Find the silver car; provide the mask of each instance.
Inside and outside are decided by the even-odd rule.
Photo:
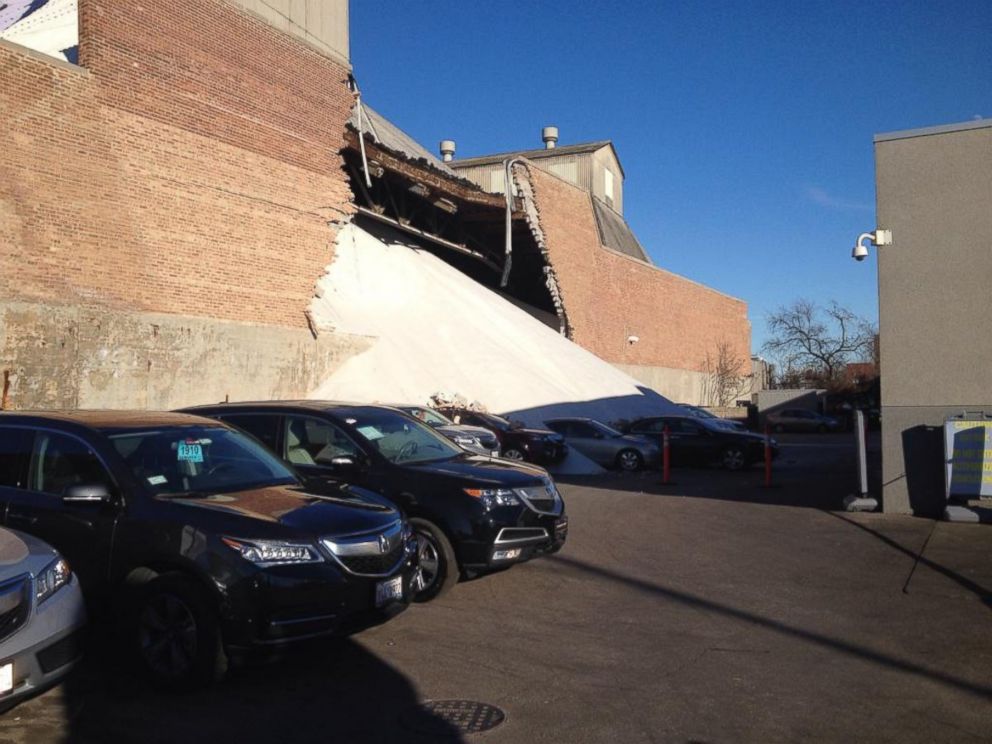
[[[0,711],[6,710],[26,698],[38,694],[62,680],[80,657],[82,629],[85,623],[85,610],[78,580],[62,556],[52,547],[38,539],[20,532],[0,528]]]
[[[430,426],[446,437],[466,450],[473,453],[497,458],[500,454],[500,448],[499,441],[494,433],[488,429],[480,427],[457,424],[433,409],[420,406],[405,406],[396,407]]]
[[[635,471],[645,467],[657,466],[660,459],[660,449],[657,444],[648,439],[633,435],[626,435],[596,420],[585,418],[559,418],[545,421],[545,425],[550,429],[562,435],[568,445],[598,464],[608,468],[616,468],[627,471]]]

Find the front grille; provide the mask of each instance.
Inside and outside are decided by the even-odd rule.
[[[389,553],[372,556],[339,556],[338,559],[345,568],[351,572],[359,575],[380,576],[392,573],[406,550],[403,541],[398,541],[396,546]]]
[[[47,674],[70,663],[79,657],[81,653],[81,631],[75,631],[66,637],[37,653],[38,662],[43,672]]]
[[[25,574],[0,584],[0,642],[13,634],[26,622],[31,606],[31,585],[30,576]]]
[[[394,572],[407,554],[408,530],[402,522],[398,520],[385,529],[379,531],[324,538],[321,543],[340,565],[353,574],[365,576],[386,576]]]
[[[547,480],[543,485],[515,489],[516,494],[521,497],[525,504],[535,512],[558,515],[562,509],[562,502],[554,483]]]

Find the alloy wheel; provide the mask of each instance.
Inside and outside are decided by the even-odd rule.
[[[428,535],[418,532],[416,536],[417,540],[417,548],[418,566],[412,580],[412,589],[416,595],[431,588],[438,579],[440,561],[437,547]]]
[[[745,459],[744,452],[740,449],[736,447],[732,447],[724,450],[722,460],[723,466],[729,470],[739,470],[743,468],[745,463]]]
[[[196,620],[190,607],[176,595],[163,593],[152,597],[144,604],[139,620],[139,644],[142,655],[149,667],[155,674],[167,679],[177,679],[189,672],[195,662],[197,650],[197,627]]]
[[[524,459],[522,452],[516,449],[512,449],[512,448],[504,451],[502,456],[507,459],[520,461]]]
[[[619,456],[619,464],[621,469],[625,471],[635,471],[641,468],[641,458],[638,453],[632,450],[623,450]]]

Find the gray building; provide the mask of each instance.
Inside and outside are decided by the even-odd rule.
[[[891,230],[892,243],[878,249],[878,268],[883,474],[882,508],[886,512],[938,515],[944,504],[942,424],[947,417],[969,412],[992,414],[992,118],[954,125],[877,135],[874,139],[878,228]]]
[[[349,0],[228,0],[266,21],[269,25],[303,40],[323,54],[350,66],[349,31]]]

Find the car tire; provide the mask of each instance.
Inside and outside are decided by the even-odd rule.
[[[516,448],[511,447],[503,451],[501,457],[512,460],[519,461],[525,460],[523,452]]]
[[[643,466],[643,456],[636,450],[628,448],[620,451],[615,458],[616,467],[621,470],[627,472],[634,472],[640,470]]]
[[[434,523],[422,518],[413,518],[409,520],[417,539],[417,558],[418,566],[413,588],[413,602],[426,602],[436,599],[449,591],[459,580],[459,567],[451,544],[444,532]]]
[[[721,454],[721,463],[724,468],[731,471],[736,471],[741,470],[748,464],[744,450],[738,446],[732,445],[725,448]]]
[[[175,691],[188,691],[208,686],[222,678],[227,668],[227,658],[222,644],[217,604],[203,587],[193,579],[178,573],[164,573],[135,588],[129,610],[130,637],[140,669],[155,687]]]

